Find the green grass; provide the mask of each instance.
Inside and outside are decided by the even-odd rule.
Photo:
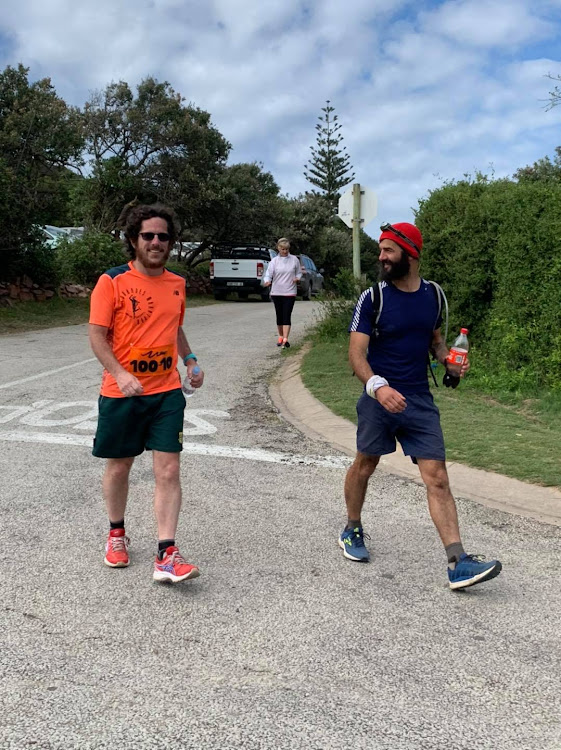
[[[456,390],[433,387],[433,395],[440,410],[447,451],[447,459],[478,468],[489,470],[532,483],[561,487],[561,396],[541,393],[530,399],[505,392],[485,392],[469,374]],[[356,401],[362,390],[362,384],[352,375],[347,359],[348,339],[340,337],[327,342],[316,337],[312,348],[304,358],[302,364],[302,378],[309,390],[335,413],[356,423]],[[440,367],[436,377],[441,384],[443,371]]]
[[[18,333],[60,326],[65,326],[86,323],[88,319],[89,299],[66,299],[54,297],[46,302],[36,302],[32,301],[15,303],[13,307],[0,308],[0,336],[12,333]]]
[[[19,333],[55,327],[83,324],[88,322],[89,308],[89,299],[66,299],[55,297],[45,302],[18,302],[12,307],[0,307],[0,335]],[[187,300],[187,309],[202,306],[218,303],[210,296],[202,295],[200,296],[189,296]]]

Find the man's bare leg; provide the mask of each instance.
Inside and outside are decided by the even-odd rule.
[[[484,561],[472,556],[462,557],[465,553],[460,538],[456,506],[450,488],[445,462],[436,460],[418,459],[418,463],[422,478],[426,486],[430,514],[446,550],[448,561],[448,576],[450,588],[457,590],[494,578],[501,572],[502,566],[499,560]]]
[[[446,466],[444,461],[424,459],[417,459],[420,473],[427,490],[429,512],[445,548],[453,544],[461,544],[456,505],[450,489]]]
[[[124,519],[128,495],[130,471],[134,461],[134,457],[126,457],[128,458],[111,459],[107,459],[102,484],[103,494],[110,522],[118,522]]]
[[[153,451],[153,464],[155,479],[155,512],[158,529],[158,557],[156,561],[153,576],[154,580],[175,583],[194,578],[199,576],[199,569],[194,565],[189,564],[178,551],[175,540],[181,503],[180,466],[180,454]]]
[[[104,563],[111,568],[120,568],[129,566],[128,548],[129,540],[125,533],[125,527],[124,520],[128,495],[130,470],[134,461],[134,457],[116,459],[107,459],[102,484],[102,489],[111,527],[105,550]]]
[[[153,450],[153,467],[155,479],[155,500],[154,505],[158,531],[158,539],[163,540],[175,540],[181,503],[181,491],[179,467],[180,463],[180,453],[169,453]]]
[[[344,489],[348,520],[353,521],[360,521],[362,508],[364,503],[369,479],[378,465],[380,458],[379,456],[371,456],[357,452],[355,460],[349,469],[346,476]]]
[[[364,536],[361,521],[361,514],[369,479],[379,462],[379,456],[369,456],[358,452],[352,465],[347,473],[345,481],[345,497],[348,518],[346,527],[339,539],[339,545],[343,550],[344,556],[351,560],[359,562],[369,562],[369,553],[364,544]]]

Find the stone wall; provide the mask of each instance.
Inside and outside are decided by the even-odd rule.
[[[57,295],[63,298],[87,298],[91,292],[91,288],[77,284],[63,283],[57,288],[53,285],[45,285],[41,286],[35,283],[28,276],[23,276],[12,283],[0,282],[0,307],[9,307],[23,301],[45,301]],[[186,282],[188,295],[202,295],[212,293],[212,289],[210,279],[204,278],[197,274],[189,274]]]
[[[199,295],[212,294],[212,287],[210,278],[202,276],[196,273],[189,274],[186,281],[187,287],[187,295]]]
[[[54,286],[45,286],[41,287],[33,282],[29,277],[25,276],[20,279],[16,279],[14,283],[0,282],[0,306],[5,307],[12,306],[20,301],[44,301],[53,297],[56,294]]]

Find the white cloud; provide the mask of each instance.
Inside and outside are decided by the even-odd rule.
[[[504,46],[511,47],[529,41],[551,36],[550,24],[532,13],[532,6],[523,0],[452,0],[443,4],[434,12],[422,15],[423,25],[433,33],[445,35],[456,43],[472,45],[479,47],[491,47],[496,48]]]
[[[558,37],[561,25],[555,4],[547,0],[450,0],[419,9],[407,0],[308,0],[210,0],[206,4],[181,0],[107,1],[21,0],[4,8],[0,24],[0,37],[11,51],[0,55],[0,65],[23,63],[31,67],[31,77],[50,76],[59,93],[72,103],[83,105],[91,90],[121,78],[134,85],[149,74],[168,82],[188,100],[211,113],[213,121],[233,146],[232,161],[260,161],[273,173],[283,192],[295,194],[308,188],[302,172],[315,139],[315,124],[326,99],[330,99],[340,117],[343,135],[359,180],[379,192],[381,219],[411,218],[410,208],[440,181],[494,166],[498,175],[512,174],[517,168],[553,152],[560,140],[561,109],[545,112],[543,104],[554,84],[545,74],[561,72],[561,63],[550,50],[535,52]]]

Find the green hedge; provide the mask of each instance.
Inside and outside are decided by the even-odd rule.
[[[72,282],[90,286],[94,285],[101,274],[109,268],[124,264],[128,259],[121,242],[114,239],[111,235],[94,232],[90,232],[77,239],[63,239],[56,247],[56,259],[60,280],[66,282]]]
[[[499,380],[503,388],[530,392],[539,386],[561,391],[561,186],[551,183],[519,183],[507,180],[490,181],[480,177],[475,180],[448,184],[433,192],[420,205],[416,221],[424,236],[422,275],[437,281],[445,288],[451,307],[451,334],[462,325],[470,328],[470,339],[477,349],[479,362],[485,363],[486,378]]]

